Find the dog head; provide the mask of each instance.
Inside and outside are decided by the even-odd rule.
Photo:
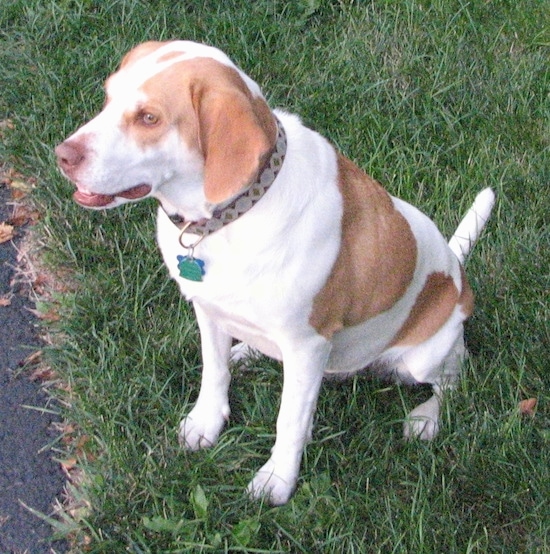
[[[193,221],[210,216],[215,206],[228,200],[253,181],[273,148],[277,133],[275,120],[256,83],[239,70],[220,50],[188,41],[142,43],[124,57],[118,71],[108,78],[105,85],[106,99],[103,111],[55,148],[61,172],[78,187],[73,199],[87,208],[109,208],[150,196],[158,198],[168,213],[177,214]]]

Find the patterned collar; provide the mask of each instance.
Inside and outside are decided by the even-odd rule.
[[[214,210],[212,218],[194,222],[187,221],[179,215],[169,216],[170,220],[183,232],[199,235],[201,239],[237,219],[253,207],[263,196],[274,182],[282,167],[286,155],[287,145],[287,138],[284,128],[279,120],[275,117],[278,132],[275,146],[269,159],[260,173],[256,181],[243,192],[231,200],[230,203]]]

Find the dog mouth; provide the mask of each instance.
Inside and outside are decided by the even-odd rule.
[[[118,193],[111,195],[93,193],[78,189],[73,195],[73,199],[79,204],[85,207],[92,208],[100,208],[105,207],[112,203],[119,197],[130,200],[136,200],[144,197],[150,193],[152,188],[149,184],[140,184],[139,185]]]

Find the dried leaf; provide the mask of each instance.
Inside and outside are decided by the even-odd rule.
[[[79,436],[74,446],[77,457],[85,459],[89,461],[94,461],[95,457],[90,450],[90,444],[91,440],[89,435],[84,434],[84,435]]]
[[[31,381],[51,381],[55,379],[56,375],[53,369],[50,366],[42,365],[32,373],[30,377]]]
[[[66,435],[75,433],[77,431],[77,427],[76,424],[67,422],[66,424],[65,422],[63,429],[62,428],[62,433]]]
[[[33,224],[37,222],[40,218],[40,213],[28,206],[23,204],[20,204],[16,206],[13,216],[7,222],[13,226],[22,226],[28,223]]]
[[[13,130],[15,127],[14,123],[9,119],[3,119],[5,120],[0,120],[0,131],[6,129]]]
[[[0,164],[0,179],[3,183],[7,184],[16,179],[21,178],[21,174],[11,167],[7,167]],[[1,121],[0,123],[0,132],[1,130]],[[0,135],[1,137],[1,132]]]
[[[46,288],[49,284],[48,275],[43,272],[39,272],[36,276],[32,283],[32,287],[35,292],[40,296],[44,296],[45,294]]]
[[[12,305],[11,304],[11,295],[12,294],[0,297],[0,307],[4,307]]]
[[[62,460],[61,459],[60,464],[62,468],[66,474],[70,474],[68,473],[77,466],[77,461],[76,457],[72,457],[66,460]]]
[[[33,186],[30,182],[21,180],[14,179],[8,184],[13,193],[13,191],[18,191],[24,195],[28,194],[33,190]]]
[[[43,353],[42,350],[37,350],[39,351],[34,352],[28,356],[23,360],[22,365],[28,366],[30,365],[34,365],[40,362],[42,358]]]
[[[66,445],[74,443],[75,438],[74,434],[76,433],[77,429],[75,424],[70,423],[66,423],[60,430],[61,436],[62,434],[61,442]]]
[[[29,313],[30,312],[38,318],[44,321],[50,322],[54,322],[59,321],[61,317],[55,308],[51,308],[46,311],[44,311],[37,309],[29,309]]]
[[[3,243],[13,239],[14,235],[14,227],[4,222],[0,222],[0,243]]]
[[[530,416],[534,416],[537,404],[537,398],[531,398],[520,401],[518,406],[520,414]]]

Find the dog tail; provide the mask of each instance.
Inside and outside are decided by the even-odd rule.
[[[450,248],[455,254],[461,263],[463,263],[471,249],[474,245],[489,218],[495,202],[495,194],[491,188],[486,188],[477,195],[472,205],[460,223],[448,244]]]

